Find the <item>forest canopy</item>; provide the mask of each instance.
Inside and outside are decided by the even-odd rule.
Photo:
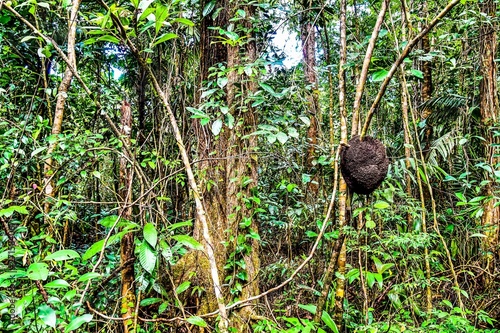
[[[500,322],[500,115],[498,80],[498,0],[340,0],[336,1],[218,0],[50,0],[0,1],[0,332],[447,332],[499,332]],[[290,62],[291,47],[301,58]]]

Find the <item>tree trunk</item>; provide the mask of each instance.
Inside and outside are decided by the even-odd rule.
[[[121,289],[121,313],[123,317],[130,317],[134,315],[136,301],[134,283],[135,279],[133,257],[134,259],[134,237],[133,233],[127,233],[122,237],[120,245],[120,263],[127,266],[121,272],[121,278],[122,282]],[[119,177],[119,195],[121,204],[120,211],[120,216],[125,219],[132,220],[132,189],[133,169],[129,164],[130,157],[127,157],[127,153],[123,152],[120,160]],[[132,116],[130,104],[123,100],[121,108],[121,133],[127,144],[130,144],[130,139],[132,123]],[[133,329],[133,320],[130,319],[123,322],[124,328],[124,332],[127,333]]]
[[[313,171],[313,162],[316,156],[316,150],[319,124],[318,119],[320,113],[319,106],[319,96],[315,57],[316,49],[316,42],[315,27],[310,18],[312,14],[310,7],[304,14],[301,25],[301,37],[304,68],[304,73],[306,84],[309,88],[307,90],[307,96],[310,125],[307,132],[308,148],[306,159],[307,166],[312,173]],[[308,189],[311,197],[315,199],[319,188],[318,183],[318,177],[314,171],[313,181],[308,184]]]
[[[61,133],[65,109],[65,104],[69,87],[70,87],[73,76],[73,73],[68,64],[65,71],[63,78],[59,86],[51,133],[51,135],[55,136]],[[54,168],[52,156],[57,146],[57,140],[53,140],[49,145],[47,152],[48,157],[45,161],[44,168],[44,182],[43,180],[46,198],[44,205],[45,224],[49,224],[49,234],[51,231],[49,214],[51,209],[51,199],[54,195],[55,191],[53,179],[54,175]],[[81,0],[75,0],[73,3],[68,23],[67,52],[68,61],[72,64],[72,67],[76,69],[76,55],[75,51],[76,35],[76,30],[77,16]]]
[[[499,236],[500,207],[495,197],[494,189],[495,183],[493,171],[496,170],[500,161],[498,156],[499,152],[496,146],[500,143],[498,136],[493,136],[492,127],[497,125],[499,110],[499,106],[497,80],[497,68],[495,63],[497,42],[496,33],[497,25],[494,19],[496,11],[496,5],[494,0],[487,0],[480,3],[480,7],[481,11],[484,15],[480,30],[480,69],[482,78],[480,84],[480,110],[483,127],[485,142],[485,161],[493,170],[487,174],[488,185],[486,185],[484,195],[488,197],[483,204],[483,214],[481,218],[481,226],[486,237],[482,239],[482,247],[484,262],[484,266],[488,271],[493,272],[494,268],[493,261],[498,244]]]
[[[254,209],[259,200],[255,196],[255,187],[257,183],[257,159],[254,153],[257,146],[257,138],[253,136],[244,137],[256,130],[257,115],[252,107],[243,100],[256,90],[253,74],[249,78],[246,73],[240,74],[236,67],[243,64],[242,59],[251,63],[256,60],[256,45],[248,35],[244,45],[228,45],[223,47],[222,43],[213,43],[213,38],[219,32],[208,27],[217,26],[226,29],[230,18],[234,16],[237,9],[245,10],[247,19],[254,16],[254,6],[237,7],[236,3],[228,1],[218,1],[215,9],[222,8],[215,21],[208,15],[203,18],[201,34],[201,82],[213,79],[208,77],[209,69],[218,65],[227,63],[227,71],[219,74],[219,78],[226,78],[224,103],[228,108],[227,114],[218,116],[223,123],[220,133],[216,135],[211,131],[211,125],[203,126],[196,120],[194,126],[198,139],[199,171],[203,176],[200,187],[210,231],[218,270],[228,288],[222,291],[225,298],[237,297],[242,299],[259,293],[257,275],[260,266],[258,252],[258,229],[254,216]],[[245,307],[235,315],[230,316],[230,325],[236,327],[239,332],[247,330],[246,326],[250,319],[251,307]],[[215,305],[211,296],[207,294],[200,302],[199,314],[213,310]],[[200,221],[195,221],[194,237],[202,242]],[[199,278],[203,275],[203,258],[197,258]],[[243,23],[249,32],[251,24],[246,18]],[[234,117],[234,124],[228,122],[229,117]],[[213,121],[217,121],[215,111],[212,115]],[[199,104],[204,102],[199,96]]]
[[[425,102],[432,97],[433,90],[432,69],[432,60],[424,60],[420,61],[423,77],[421,84],[421,102]],[[430,152],[433,133],[434,130],[433,125],[430,121],[426,121],[426,127],[424,141],[424,156],[427,157]],[[429,54],[431,50],[429,35],[422,36],[421,44],[421,48],[424,54]],[[422,6],[421,17],[428,17],[428,10],[427,1],[423,1]],[[422,119],[428,119],[432,113],[432,109],[430,107],[426,107],[423,111],[422,115]]]

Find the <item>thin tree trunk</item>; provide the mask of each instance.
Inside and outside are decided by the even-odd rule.
[[[311,170],[314,166],[313,162],[316,157],[316,150],[318,139],[318,132],[319,128],[318,119],[320,113],[318,85],[315,56],[316,50],[316,40],[315,27],[313,23],[309,18],[311,17],[311,8],[304,13],[303,21],[301,25],[301,37],[305,79],[306,85],[310,87],[307,96],[310,125],[307,132],[308,148],[306,160],[307,166]],[[308,189],[311,195],[308,197],[316,199],[319,187],[317,174],[313,176],[313,181],[308,184]]]
[[[71,65],[67,65],[63,78],[59,86],[53,121],[51,135],[55,136],[61,133],[65,109],[65,103],[67,98],[67,94],[74,74],[71,67],[76,68],[76,55],[75,51],[76,35],[76,30],[77,16],[81,0],[74,0],[72,6],[68,23],[67,52],[67,57]],[[55,191],[54,184],[52,180],[54,176],[54,168],[52,156],[57,146],[57,140],[53,140],[49,145],[47,152],[47,158],[44,164],[44,182],[43,180],[46,198],[44,205],[45,223],[49,225],[49,232],[53,229],[50,225],[50,220],[49,215],[51,208],[52,201]]]
[[[371,62],[373,53],[378,35],[383,22],[384,17],[386,13],[389,2],[389,0],[384,0],[382,2],[380,11],[378,15],[377,20],[373,29],[371,37],[366,51],[364,60],[361,72],[359,77],[359,81],[356,88],[356,92],[354,101],[353,106],[352,119],[351,136],[354,136],[358,134],[359,121],[360,117],[360,109],[361,101],[364,90],[365,85],[368,75],[369,66]]]
[[[483,253],[483,265],[488,272],[493,273],[494,269],[494,264],[495,252],[498,252],[500,213],[500,206],[495,198],[494,187],[496,186],[493,173],[498,167],[498,163],[500,162],[498,148],[494,147],[500,143],[499,137],[493,135],[492,126],[497,126],[498,119],[500,110],[498,97],[497,72],[497,66],[495,62],[496,55],[497,39],[496,33],[497,25],[495,20],[496,8],[496,4],[494,0],[487,0],[480,3],[480,7],[481,11],[484,15],[480,30],[480,69],[482,78],[480,84],[480,110],[485,141],[485,159],[487,164],[492,168],[492,172],[487,173],[486,178],[489,182],[485,188],[484,195],[488,197],[483,204],[483,214],[481,218],[481,225],[483,229],[483,233],[486,237],[482,240],[481,249]],[[486,283],[489,286],[491,278],[487,278]]]
[[[122,317],[131,317],[134,315],[136,300],[134,282],[135,278],[133,258],[134,258],[134,233],[127,233],[122,237],[120,245],[120,261],[123,266],[127,262],[127,266],[121,271],[121,311]],[[120,212],[121,217],[128,220],[132,220],[132,188],[133,168],[128,164],[130,159],[124,151],[120,160],[119,177],[119,195],[121,203]],[[123,100],[121,108],[121,132],[125,141],[130,145],[130,140],[132,124],[132,116],[130,104]],[[124,331],[126,333],[133,330],[133,319],[123,321]]]
[[[336,241],[332,253],[331,257],[323,278],[323,285],[320,297],[318,298],[315,317],[315,322],[319,323],[320,321],[324,306],[327,301],[336,266],[342,265],[342,261],[345,268],[345,253],[344,236],[342,230],[346,221],[346,203],[347,187],[345,182],[341,176],[339,184],[338,222],[338,227],[340,231],[339,237]],[[341,144],[347,144],[347,121],[346,102],[345,98],[346,94],[345,71],[345,66],[347,55],[347,40],[346,17],[346,0],[341,0],[340,5],[340,48],[339,71],[338,77],[339,81],[339,105],[341,128]],[[336,298],[335,305],[335,318],[337,327],[341,327],[342,322],[341,318],[343,313],[342,306],[338,310]],[[344,289],[343,283],[337,281],[337,287],[342,289],[342,294]]]
[[[423,75],[423,80],[421,84],[421,101],[424,102],[431,98],[433,92],[432,69],[432,60],[424,60],[420,62]],[[424,156],[427,157],[430,152],[431,147],[431,143],[434,130],[433,125],[430,121],[426,121],[426,126],[424,142]],[[424,54],[429,54],[431,50],[429,35],[422,36],[421,44],[421,48]],[[422,12],[421,17],[428,17],[428,8],[427,1],[422,2]],[[427,107],[423,110],[422,119],[428,119],[432,113],[432,109],[429,107]]]

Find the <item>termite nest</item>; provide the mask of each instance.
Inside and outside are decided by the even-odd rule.
[[[340,157],[340,166],[343,177],[350,190],[355,193],[362,194],[370,194],[381,184],[387,175],[389,162],[386,153],[386,149],[382,142],[370,136],[365,136],[361,142],[358,136],[354,136],[348,143],[341,148]]]

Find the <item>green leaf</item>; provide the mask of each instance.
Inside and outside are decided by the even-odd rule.
[[[76,251],[69,249],[65,249],[67,250],[60,250],[53,253],[45,257],[45,261],[53,260],[56,261],[62,261],[76,258],[80,258],[80,256]]]
[[[211,129],[212,133],[216,136],[221,132],[222,126],[223,124],[222,119],[218,118],[220,119],[215,120],[212,124],[212,128]]]
[[[306,305],[302,304],[298,304],[298,307],[309,312],[313,314],[316,314],[317,309],[316,305],[310,304]]]
[[[38,2],[37,5],[43,8],[45,8],[49,10],[50,10],[50,5],[48,3],[44,2]]]
[[[259,83],[260,87],[261,87],[266,91],[270,93],[271,95],[275,95],[275,93],[274,89],[270,86],[264,83],[260,82]]]
[[[148,298],[141,300],[140,305],[141,306],[147,306],[158,303],[163,301],[163,299],[159,298]]]
[[[20,41],[20,43],[23,43],[27,41],[32,39],[36,39],[38,37],[32,36],[27,36],[23,37]]]
[[[150,5],[154,0],[141,0],[137,8],[142,11],[145,11]]]
[[[97,278],[101,276],[101,274],[96,272],[90,272],[83,274],[78,280],[78,282],[85,282],[91,279]]]
[[[376,226],[375,222],[371,219],[367,219],[366,223],[366,227],[369,229],[372,229],[376,227]]]
[[[299,119],[308,127],[309,127],[311,123],[309,118],[304,116],[300,116]]]
[[[33,157],[37,155],[39,153],[47,149],[47,147],[40,147],[38,148],[31,153],[31,157]]]
[[[281,144],[287,143],[285,142],[288,141],[288,137],[289,138],[287,134],[283,132],[279,131],[281,132],[276,133],[276,137]]]
[[[168,229],[168,230],[172,231],[178,228],[185,227],[191,227],[193,224],[191,220],[186,221],[180,222],[171,225],[167,227]]]
[[[94,256],[96,254],[102,251],[102,250],[104,246],[104,242],[105,240],[103,239],[91,245],[83,255],[82,258],[82,260],[87,260]]]
[[[323,311],[322,314],[321,318],[324,323],[329,327],[331,331],[335,333],[339,333],[337,326],[334,321],[329,314],[325,311]]]
[[[378,201],[374,204],[374,207],[377,209],[385,209],[391,206],[390,205],[390,204],[384,201],[380,200]]]
[[[176,293],[179,294],[180,294],[185,291],[190,287],[191,283],[190,281],[185,281],[179,285],[176,289]]]
[[[144,226],[143,235],[144,235],[144,239],[150,244],[152,248],[155,248],[157,244],[157,235],[158,235],[157,231],[155,227],[152,223],[148,223]]]
[[[83,260],[87,260],[94,256],[96,254],[102,251],[104,244],[105,239],[103,239],[95,243],[83,254],[82,259]],[[109,238],[107,244],[106,242],[106,247],[107,247],[119,241],[123,235],[130,232],[126,230],[110,237]]]
[[[56,313],[52,308],[45,304],[43,304],[38,307],[38,315],[44,324],[53,328],[55,328],[56,324]]]
[[[145,270],[151,274],[153,271],[155,267],[156,261],[156,255],[153,251],[149,244],[146,242],[142,242],[139,248],[139,261],[141,265]]]
[[[216,2],[217,1],[213,0],[208,3],[207,3],[203,9],[202,13],[203,17],[207,16],[208,15],[212,12],[215,7]]]
[[[383,69],[380,70],[375,72],[374,72],[372,76],[372,80],[375,82],[381,81],[385,79],[389,72],[387,70]]]
[[[226,77],[219,77],[217,80],[217,85],[222,89],[226,86],[228,82],[228,78]],[[226,109],[228,110],[227,106]],[[226,112],[227,114],[227,111]]]
[[[34,263],[30,265],[27,271],[27,277],[31,279],[32,280],[46,280],[48,276],[49,272],[48,265],[44,263]]]
[[[99,223],[103,226],[107,228],[112,228],[113,226],[118,227],[128,227],[137,226],[137,224],[133,222],[115,215],[109,215],[100,220]]]
[[[98,38],[97,37],[97,41],[102,41],[109,42],[115,44],[120,44],[120,40],[117,38],[113,36],[109,35],[105,35]]]
[[[158,37],[158,39],[154,42],[152,46],[155,46],[159,44],[178,37],[178,35],[174,33],[166,33]]]
[[[197,250],[203,250],[203,246],[197,241],[192,237],[187,235],[175,235],[177,236],[172,236],[173,239],[182,244],[190,248]]]
[[[66,327],[64,331],[66,333],[77,329],[84,324],[89,322],[92,320],[93,316],[94,315],[88,314],[84,314],[84,315],[74,318]]]
[[[45,285],[46,288],[51,288],[55,289],[64,288],[69,288],[71,287],[69,283],[66,281],[62,279],[57,279],[55,280],[50,282],[46,284]]]
[[[195,25],[191,20],[184,18],[177,18],[173,21],[176,22],[183,24],[187,26],[192,27]]]
[[[27,206],[14,206],[16,205],[3,209],[0,210],[0,217],[2,216],[9,217],[13,215],[16,212],[20,214],[24,214],[25,215],[29,213],[26,207]]]
[[[365,272],[366,274],[367,285],[371,288],[372,288],[376,281],[375,278],[375,274],[371,272]]]
[[[166,6],[159,4],[158,4],[156,8],[155,17],[155,26],[156,34],[157,34],[163,25],[164,20],[165,21],[169,14],[169,8]]]
[[[201,327],[206,327],[208,326],[206,322],[201,317],[197,316],[192,316],[188,318],[185,320],[191,324]]]
[[[419,70],[414,69],[410,69],[412,70],[410,71],[412,75],[421,79],[425,78],[423,76],[423,72]]]

